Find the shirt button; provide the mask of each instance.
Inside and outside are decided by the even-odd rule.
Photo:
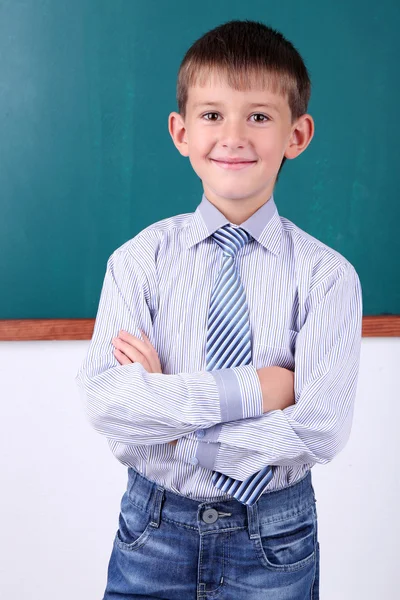
[[[205,430],[203,429],[199,429],[201,430],[197,430],[196,435],[198,439],[204,438],[205,434]]]
[[[197,464],[198,466],[199,460],[197,459],[198,458],[194,456],[190,458],[190,462],[191,464],[196,466]]]

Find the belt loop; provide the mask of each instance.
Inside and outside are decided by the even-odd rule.
[[[149,523],[154,527],[159,527],[161,518],[161,510],[162,504],[164,497],[164,487],[158,486],[154,489],[153,498],[152,521]]]
[[[257,502],[250,506],[246,505],[247,510],[248,524],[248,530],[250,539],[258,538],[260,534],[259,529],[258,503]]]

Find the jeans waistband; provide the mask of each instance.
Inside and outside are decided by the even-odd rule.
[[[198,530],[200,526],[203,531],[209,531],[222,528],[226,530],[230,528],[249,527],[250,537],[257,535],[259,522],[266,523],[275,521],[295,515],[315,503],[315,494],[312,484],[310,471],[300,480],[285,488],[264,493],[253,506],[249,507],[232,498],[231,500],[196,500],[177,494],[146,478],[129,466],[128,471],[128,481],[126,493],[130,501],[141,510],[151,513],[153,525],[158,527],[162,517],[178,524]]]

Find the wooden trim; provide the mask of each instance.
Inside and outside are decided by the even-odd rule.
[[[25,319],[21,320],[0,320],[0,341],[19,341],[42,340],[90,340],[92,336],[94,324],[94,319]]]
[[[22,341],[45,340],[90,340],[92,336],[94,324],[94,319],[23,319],[21,320],[0,320],[0,341]],[[400,315],[385,315],[381,316],[363,316],[362,337],[400,337]]]
[[[400,337],[400,315],[382,315],[380,316],[364,316],[362,324],[362,337]]]

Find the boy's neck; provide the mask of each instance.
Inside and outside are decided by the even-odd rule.
[[[207,193],[205,191],[205,195],[210,202],[228,219],[231,224],[240,225],[253,215],[254,213],[272,197],[272,192],[259,198],[235,199],[230,199],[218,197],[213,194]]]

